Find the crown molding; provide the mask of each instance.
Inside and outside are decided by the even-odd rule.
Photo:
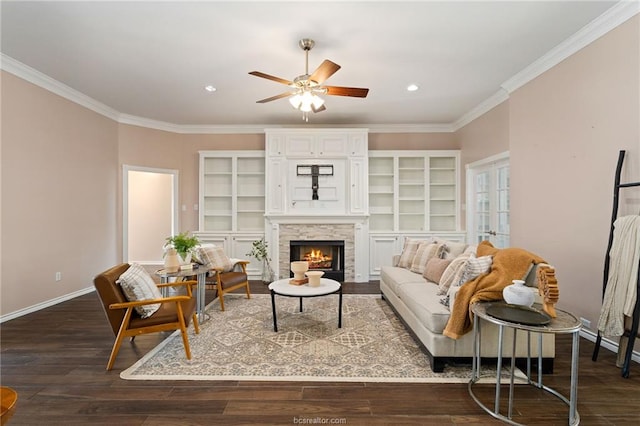
[[[558,45],[501,85],[509,94],[553,67],[607,33],[625,22],[640,12],[640,2],[637,0],[622,0],[585,26],[577,32]]]
[[[509,98],[508,93],[502,88],[466,113],[452,124],[453,131],[456,131],[488,112]]]
[[[120,113],[114,109],[72,88],[20,62],[1,52],[0,53],[0,69],[10,73],[18,77],[86,108],[111,119],[117,121]]]
[[[185,125],[177,124],[145,118],[127,114],[120,114],[117,120],[119,123],[164,131],[181,134],[243,134],[264,133],[264,128],[269,126],[261,125]]]
[[[500,90],[463,115],[452,124],[453,132],[458,130],[481,116],[509,98],[509,95],[519,88],[555,66],[565,59],[572,55],[634,16],[640,12],[640,2],[636,0],[622,0],[551,50],[502,84]]]
[[[553,67],[562,61],[634,16],[640,12],[640,2],[636,0],[622,0],[583,28],[521,71],[503,83],[498,91],[453,122],[449,123],[417,124],[365,124],[360,127],[367,127],[371,133],[450,133],[458,130],[489,111],[509,98],[509,94]],[[145,118],[122,113],[0,52],[0,68],[25,80],[120,123],[181,134],[261,134],[268,128],[304,128],[308,126],[254,125],[182,125]],[[339,124],[325,127],[340,128]]]
[[[118,118],[119,123],[181,134],[262,134],[269,129],[308,129],[310,125],[267,125],[269,124],[251,125],[182,125],[159,121],[126,114],[120,114]],[[367,128],[370,133],[450,133],[454,131],[452,125],[445,123],[440,124],[370,124],[358,125],[357,128]],[[315,129],[322,128],[332,128],[330,129],[343,128],[347,129],[355,127],[353,124],[345,125],[314,125],[311,126]]]

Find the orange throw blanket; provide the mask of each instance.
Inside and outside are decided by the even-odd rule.
[[[472,322],[470,310],[470,305],[476,302],[502,300],[502,290],[515,279],[523,279],[529,270],[532,264],[546,263],[542,258],[523,249],[517,248],[496,249],[489,241],[483,241],[478,245],[477,256],[493,255],[493,261],[490,271],[464,284],[456,295],[454,305],[451,309],[451,314],[443,333],[447,337],[457,339],[472,329]]]

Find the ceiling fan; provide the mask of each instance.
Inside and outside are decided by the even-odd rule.
[[[264,99],[258,100],[257,103],[265,103],[287,97],[294,108],[302,111],[304,120],[308,122],[308,112],[320,112],[325,110],[324,100],[319,95],[325,95],[356,97],[363,98],[367,96],[369,89],[365,88],[344,87],[323,85],[325,81],[342,67],[329,60],[324,60],[316,69],[312,74],[309,74],[309,64],[308,59],[309,51],[314,47],[315,43],[312,39],[305,38],[299,41],[299,47],[305,51],[305,73],[296,77],[292,81],[260,72],[255,70],[248,74],[274,81],[289,86],[292,90]]]

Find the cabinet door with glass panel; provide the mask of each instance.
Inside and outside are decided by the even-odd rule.
[[[200,206],[199,225],[200,231],[264,231],[265,192],[265,160],[263,151],[200,151]]]

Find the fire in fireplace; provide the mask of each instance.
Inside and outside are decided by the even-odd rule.
[[[292,240],[290,243],[290,261],[307,261],[309,264],[309,270],[319,270],[324,271],[323,277],[336,280],[341,282],[344,281],[344,240]]]

